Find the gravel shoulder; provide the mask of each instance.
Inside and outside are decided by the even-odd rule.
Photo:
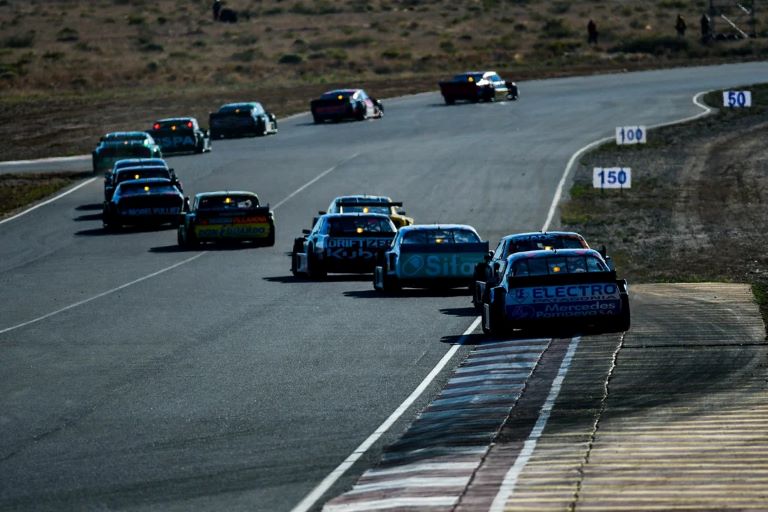
[[[581,159],[575,171],[569,197],[561,206],[562,228],[580,232],[595,246],[606,245],[613,256],[620,273],[632,283],[720,281],[751,284],[764,318],[768,318],[768,257],[762,249],[768,240],[765,228],[768,223],[768,176],[765,172],[768,148],[764,143],[764,135],[768,125],[768,110],[763,106],[740,112],[719,110],[714,114],[689,123],[652,130],[646,146],[617,146],[611,142],[601,146]],[[632,190],[599,190],[592,188],[593,167],[629,166],[632,170]],[[754,105],[764,105],[768,86],[752,87]],[[721,95],[715,92],[705,98],[710,105],[715,107]]]

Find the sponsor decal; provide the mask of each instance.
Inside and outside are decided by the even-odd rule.
[[[621,307],[621,298],[618,286],[614,283],[596,283],[594,284],[581,284],[519,288],[512,289],[506,296],[506,313],[509,318],[515,320],[600,316],[605,315],[619,315]]]
[[[370,239],[362,238],[358,239],[344,238],[329,238],[327,241],[327,248],[324,255],[328,258],[345,259],[373,259],[379,250],[388,247],[391,243],[391,239]]]
[[[195,139],[191,136],[160,136],[160,145],[164,147],[192,146],[196,145]]]
[[[195,235],[199,238],[262,238],[268,236],[269,232],[269,224],[265,223],[237,224],[214,224],[210,223],[206,225],[195,225]]]
[[[475,264],[482,260],[482,255],[469,253],[450,254],[446,253],[436,254],[407,253],[399,255],[400,276],[404,278],[441,277],[453,277],[464,278],[473,276]]]
[[[181,208],[177,207],[148,207],[146,208],[132,208],[126,209],[121,211],[122,215],[133,216],[140,216],[163,215],[173,215],[181,213]]]

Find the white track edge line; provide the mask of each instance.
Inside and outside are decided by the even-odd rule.
[[[592,148],[614,139],[614,137],[605,137],[594,141],[581,148],[574,153],[569,160],[558,184],[553,201],[550,206],[546,220],[542,228],[542,232],[548,230],[556,212],[565,184],[577,159]],[[704,109],[704,111],[689,117],[677,120],[650,126],[648,129],[655,129],[676,124],[688,122],[710,114],[714,110],[699,101],[701,96],[712,91],[702,91],[693,96],[692,101],[696,106]]]
[[[26,326],[34,324],[58,314],[85,304],[156,276],[190,262],[208,253],[202,252],[194,256],[150,274],[144,276],[130,282],[100,293],[89,298],[68,305],[57,310],[19,324],[0,329],[0,335]],[[271,208],[276,210],[277,208],[320,179],[336,169],[341,165],[357,157],[361,153],[356,153],[348,158],[327,169],[311,180],[300,187]],[[51,202],[72,192],[92,182],[95,178],[94,177],[60,195],[50,199],[12,217],[1,221],[0,224],[13,219]]]
[[[24,210],[12,216],[2,220],[0,220],[0,225],[20,217],[28,213],[68,195],[85,186],[91,183],[97,179],[95,176],[71,188],[64,192]]]
[[[71,304],[62,308],[25,322],[0,330],[0,335],[10,331],[36,323],[58,314],[85,304],[133,285],[164,273],[192,261],[206,254],[206,252],[202,252],[191,257],[164,268],[160,270],[98,294],[91,297]]]
[[[305,512],[311,509],[316,503],[345,472],[387,431],[421,395],[453,357],[466,340],[467,336],[475,330],[480,322],[480,317],[476,317],[469,327],[465,330],[458,342],[450,348],[438,363],[430,372],[419,385],[393,413],[339,465],[329,474],[293,508],[290,512]]]
[[[506,474],[498,492],[491,505],[489,512],[503,512],[507,501],[514,492],[518,479],[531,457],[549,419],[556,400],[559,395],[564,379],[568,372],[581,338],[578,336],[571,339],[567,352],[562,361],[557,375],[554,379],[548,395],[540,410],[540,414],[534,427],[525,442],[513,465]]]

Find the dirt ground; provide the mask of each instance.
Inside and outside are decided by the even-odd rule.
[[[618,273],[630,282],[694,282],[709,281],[742,282],[751,284],[764,316],[768,319],[768,256],[764,249],[768,242],[768,172],[768,147],[765,143],[765,133],[768,128],[768,109],[758,109],[750,114],[720,113],[691,123],[650,131],[648,147],[619,147],[610,143],[585,156],[576,170],[569,200],[562,205],[562,224],[565,229],[581,232],[593,246],[606,245],[615,260]],[[629,166],[632,170],[632,189],[623,191],[611,190],[600,191],[592,188],[593,167]]]

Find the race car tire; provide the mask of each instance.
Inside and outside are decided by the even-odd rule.
[[[257,134],[260,136],[264,137],[268,135],[269,133],[269,123],[267,119],[264,119],[260,121],[260,129]]]
[[[374,268],[374,274],[373,278],[374,284],[374,289],[381,292],[388,293],[393,293],[401,290],[401,286],[397,277],[389,275],[381,265]],[[377,281],[377,277],[380,277],[381,286],[379,286]]]
[[[275,230],[274,225],[270,225],[270,232],[266,239],[265,246],[270,247],[274,246],[275,244]]]
[[[327,272],[324,266],[322,261],[318,259],[314,252],[314,247],[309,246],[307,250],[307,259],[308,273],[311,279],[323,279],[327,276]]]
[[[631,325],[631,320],[628,296],[622,296],[621,303],[622,310],[619,318],[616,325],[617,332],[625,332],[629,330]]]
[[[364,121],[368,118],[367,114],[367,110],[368,109],[364,108],[362,110],[356,113],[356,119],[360,121]]]
[[[481,320],[483,332],[488,335],[492,335],[499,334],[502,330],[503,310],[504,298],[503,294],[495,294],[493,302],[483,302],[483,309],[481,315]]]
[[[291,272],[294,277],[300,277],[300,273],[298,270],[298,256],[296,252],[292,252],[291,255]]]
[[[179,226],[177,229],[177,244],[178,246],[183,248],[187,246],[187,242],[185,234],[185,230],[184,226]]]
[[[195,150],[194,152],[197,154],[202,154],[205,150],[205,145],[204,141],[200,140],[202,141],[196,145]]]
[[[324,121],[321,117],[314,115],[313,116],[313,120],[314,124],[322,124]]]
[[[454,105],[455,103],[455,99],[451,97],[445,96],[444,95],[444,100],[446,105]]]

